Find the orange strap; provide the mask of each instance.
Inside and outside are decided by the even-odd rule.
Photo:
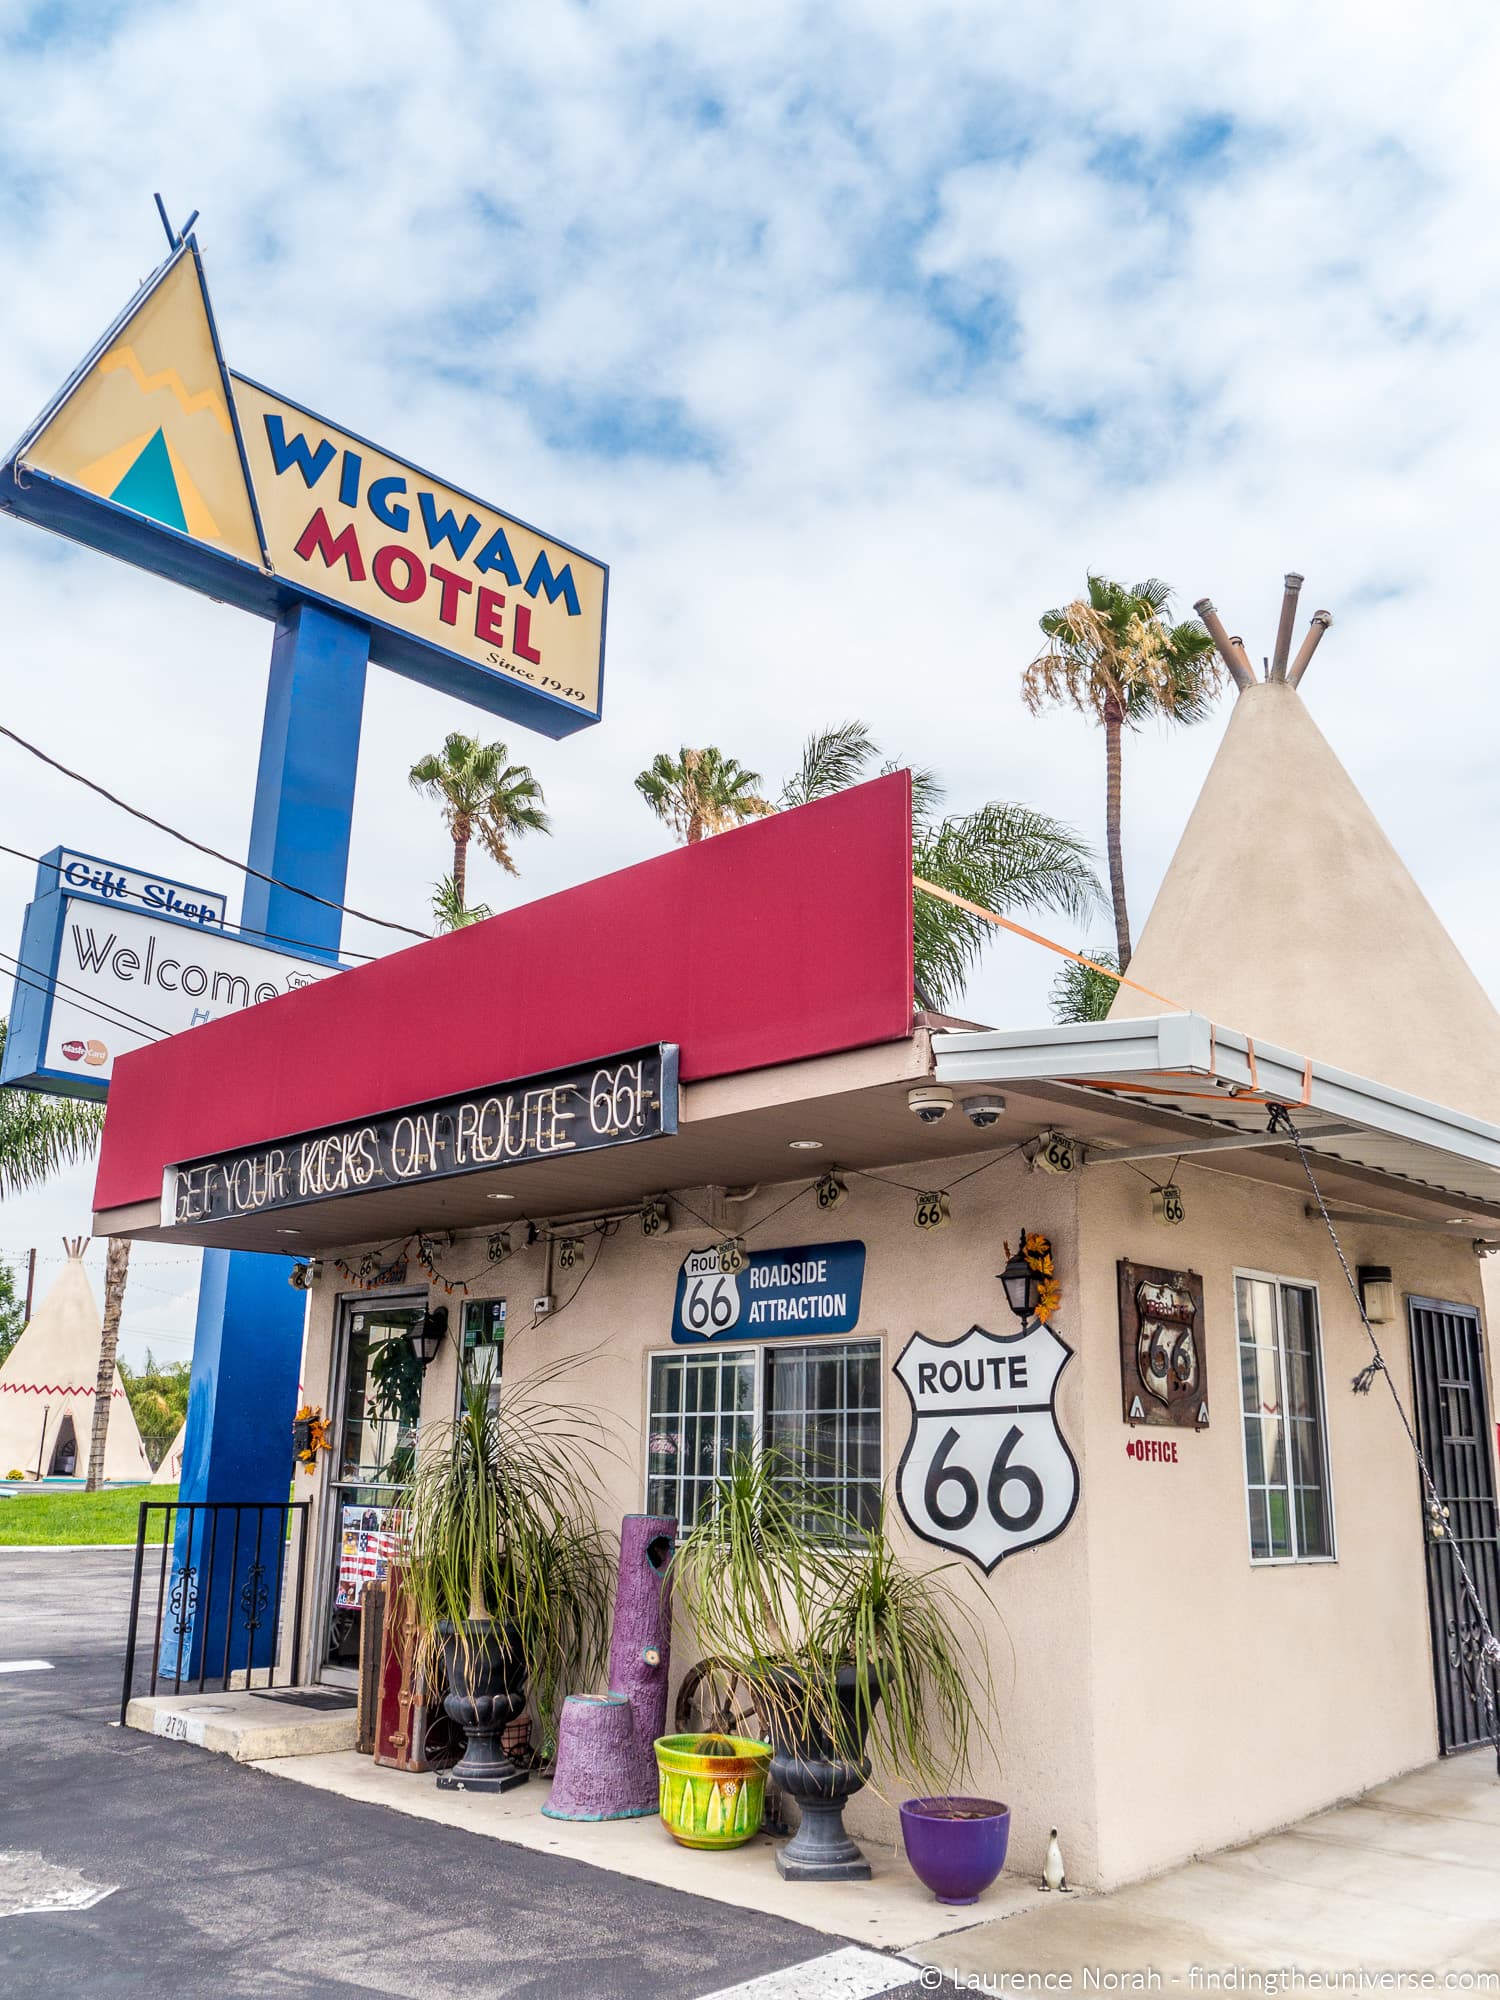
[[[914,875],[914,886],[925,893],[954,906],[997,927],[1012,932],[1082,966],[1182,1013],[1192,1010],[1045,936]],[[1175,1090],[1134,1082],[1126,1084],[1087,1080],[1086,1088],[1142,1095],[1153,1093],[1184,1097],[1199,1097],[1222,1104],[1226,1100],[1221,1093]],[[1260,1097],[1257,1055],[1253,1038],[1246,1036],[1251,1079],[1249,1092],[1230,1101],[1243,1105],[1268,1105],[1285,1101]],[[1311,1103],[1311,1058],[1304,1061],[1302,1094],[1298,1101],[1303,1107]],[[1216,1027],[1210,1022],[1211,1038],[1216,1049]]]
[[[1181,1004],[1141,985],[1115,970],[1100,964],[1048,938],[925,880],[914,876],[915,887],[968,913],[1034,942],[1123,986],[1130,987],[1176,1011],[1191,1012]]]

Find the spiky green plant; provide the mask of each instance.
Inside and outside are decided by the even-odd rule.
[[[825,1729],[844,1755],[858,1756],[836,1693],[840,1668],[856,1668],[856,1719],[883,1763],[934,1791],[964,1769],[975,1729],[994,1704],[986,1651],[976,1620],[937,1570],[916,1571],[890,1547],[883,1503],[871,1525],[862,1526],[824,1487],[812,1484],[789,1456],[768,1448],[732,1457],[691,1526],[679,1538],[672,1567],[678,1612],[689,1621],[705,1654],[742,1680],[772,1727],[798,1737],[814,1727]]]
[[[605,1669],[614,1566],[609,1540],[596,1524],[595,1487],[589,1457],[598,1458],[591,1419],[575,1407],[511,1391],[497,1399],[490,1371],[466,1369],[456,1421],[423,1430],[414,1470],[403,1492],[409,1539],[406,1578],[429,1667],[450,1635],[469,1671],[478,1651],[469,1622],[490,1620],[515,1629],[545,1744],[552,1743],[564,1693],[594,1683]]]

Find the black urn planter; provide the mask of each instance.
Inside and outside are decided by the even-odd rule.
[[[487,1619],[466,1621],[470,1648],[467,1662],[453,1625],[440,1625],[447,1682],[444,1708],[449,1717],[465,1732],[466,1749],[456,1766],[437,1777],[438,1788],[501,1793],[525,1782],[528,1774],[501,1750],[501,1733],[523,1711],[526,1701],[526,1671],[516,1628]]]
[[[780,1713],[771,1723],[773,1754],[769,1776],[783,1792],[798,1802],[801,1823],[791,1840],[776,1852],[776,1865],[782,1878],[795,1881],[870,1880],[871,1866],[843,1825],[843,1810],[850,1796],[865,1785],[872,1767],[863,1750],[870,1708],[877,1698],[875,1674],[866,1671],[869,1700],[862,1715],[856,1712],[856,1668],[847,1665],[836,1672],[839,1725],[832,1730],[825,1718],[813,1717],[805,1723],[798,1714],[805,1682],[793,1669],[782,1670],[772,1678]]]

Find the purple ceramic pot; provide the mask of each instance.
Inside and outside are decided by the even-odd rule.
[[[913,1871],[942,1904],[970,1905],[997,1879],[1006,1858],[1010,1821],[1009,1807],[994,1800],[957,1796],[908,1800],[899,1808],[905,1849]]]

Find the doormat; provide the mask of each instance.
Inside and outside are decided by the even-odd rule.
[[[254,1697],[275,1703],[320,1711],[331,1711],[355,1708],[356,1694],[323,1690],[309,1691],[288,1690],[282,1691],[250,1690]]]

